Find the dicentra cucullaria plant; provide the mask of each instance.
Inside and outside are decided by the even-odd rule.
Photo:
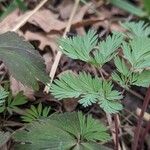
[[[86,62],[100,69],[104,66],[103,65],[113,59],[116,67],[117,71],[112,74],[112,78],[117,82],[123,87],[128,88],[132,85],[147,87],[150,85],[150,73],[149,69],[150,65],[150,37],[149,39],[150,31],[150,27],[146,24],[141,21],[137,23],[135,22],[128,22],[121,25],[128,31],[124,33],[113,33],[104,40],[98,43],[98,36],[94,30],[90,30],[86,35],[82,36],[78,36],[71,38],[63,38],[59,40],[60,50],[69,57],[73,59],[78,59]],[[105,112],[110,113],[118,113],[123,107],[120,101],[123,97],[121,93],[113,88],[113,83],[103,78],[103,79],[96,76],[92,77],[89,73],[81,72],[78,74],[67,72],[59,76],[59,79],[55,80],[50,89],[50,92],[59,100],[66,98],[79,98],[79,103],[86,107],[91,105],[96,102]],[[122,59],[119,55],[119,51],[123,52]]]

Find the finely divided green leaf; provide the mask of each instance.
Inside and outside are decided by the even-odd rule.
[[[93,30],[89,30],[88,33],[83,36],[78,36],[71,38],[63,38],[59,40],[59,42],[60,50],[65,54],[71,58],[76,59],[78,59],[88,62],[91,60],[90,53],[90,52],[96,45],[98,41],[98,36],[97,36],[95,31]]]
[[[122,109],[121,105],[119,102],[120,99],[122,99],[122,97],[120,93],[114,90],[112,90],[112,86],[113,87],[111,82],[102,81],[101,79],[97,77],[93,78],[92,77],[90,74],[86,74],[85,72],[80,72],[79,75],[76,75],[72,73],[68,72],[67,72],[62,75],[61,75],[59,79],[54,80],[54,82],[52,85],[50,90],[53,95],[58,99],[60,100],[66,98],[78,98],[80,99],[79,102],[80,103],[85,107],[97,102],[101,105],[99,106],[102,107],[106,112],[113,113],[117,112]],[[111,105],[112,103],[113,107]],[[115,106],[116,103],[116,108]]]
[[[116,55],[117,51],[117,50],[120,46],[123,40],[123,38],[122,34],[118,33],[113,33],[113,35],[112,36],[108,36],[106,39],[106,40],[103,41],[98,44],[98,51],[97,49],[94,53],[94,58],[93,56],[94,61],[92,63],[97,65],[98,66],[102,67],[105,63],[109,61]]]
[[[133,21],[129,22],[121,23],[121,24],[128,32],[125,33],[131,38],[138,37],[148,37],[150,34],[150,28],[149,24],[144,22],[145,21],[134,22]]]
[[[21,82],[21,83],[33,88],[34,89],[38,89],[38,85],[37,80],[38,80],[46,84],[49,80],[49,78],[47,74],[45,72],[45,67],[44,62],[42,58],[36,50],[35,51],[33,47],[30,43],[26,42],[25,41],[24,39],[20,37],[15,33],[11,32],[7,32],[7,33],[0,35],[0,58],[5,64],[8,68],[10,72],[13,76],[16,79]]]
[[[123,48],[124,56],[130,63],[132,67],[131,70],[136,71],[134,72],[140,71],[149,67],[150,67],[150,38],[144,37],[139,37],[135,38],[128,43],[125,43],[124,41],[122,48]]]

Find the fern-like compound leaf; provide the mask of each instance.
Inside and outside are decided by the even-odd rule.
[[[97,36],[95,31],[93,30],[89,30],[88,33],[83,36],[78,36],[71,38],[63,38],[59,40],[59,42],[60,50],[65,54],[71,58],[75,59],[79,59],[83,61],[88,62],[91,60],[90,53],[92,49],[96,46],[98,40],[98,36]]]
[[[138,21],[140,22],[127,22],[120,24],[128,31],[127,34],[130,38],[139,37],[148,37],[150,34],[150,29],[149,24],[148,24],[143,21]]]
[[[150,39],[145,37],[145,38],[138,37],[136,38],[135,38],[128,43],[124,42],[122,48],[123,48],[124,56],[130,63],[132,67],[132,70],[136,72],[138,71],[142,71],[142,70],[147,68],[150,67]]]
[[[117,54],[117,50],[120,46],[123,41],[123,36],[119,33],[113,33],[112,36],[109,36],[106,38],[107,39],[103,41],[98,44],[98,51],[97,49],[94,53],[94,57],[93,58],[95,62],[96,65],[102,67],[105,63],[109,61]]]
[[[93,77],[89,74],[84,73],[86,72],[80,72],[79,75],[76,75],[72,73],[68,72],[62,74],[59,79],[56,79],[52,85],[50,90],[51,92],[55,97],[56,98],[60,100],[66,98],[80,98],[79,103],[86,107],[94,103],[98,102],[99,104],[106,112],[111,113],[117,112],[122,109],[121,105],[119,102],[120,99],[122,99],[122,97],[120,93],[115,90],[112,90],[113,87],[111,82],[103,81],[99,78],[98,77],[92,78]],[[112,104],[113,106],[110,105]],[[115,106],[116,103],[116,108]],[[108,106],[107,104],[108,102]]]

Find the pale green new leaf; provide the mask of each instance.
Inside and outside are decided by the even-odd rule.
[[[98,44],[98,51],[97,49],[94,53],[93,51],[94,54],[93,61],[92,63],[97,65],[98,66],[102,67],[105,63],[109,61],[117,54],[117,50],[120,46],[123,41],[123,37],[122,34],[118,33],[113,33],[113,35],[112,36],[108,36],[106,39],[106,40],[103,41]]]
[[[73,149],[84,150],[82,149],[89,150],[96,150],[103,149],[101,150],[105,150],[109,149],[95,142],[98,141],[106,141],[110,139],[109,134],[105,131],[107,131],[107,128],[97,120],[93,119],[90,115],[86,117],[81,113],[73,112],[72,113],[56,114],[54,114],[48,118],[41,120],[38,121],[28,125],[25,129],[17,131],[14,135],[15,142],[16,141],[21,142],[18,144],[16,144],[15,149],[22,150],[34,149],[38,150],[42,149],[47,150],[64,150]]]
[[[114,60],[115,66],[116,66],[118,71],[123,74],[123,75],[128,76],[128,75],[130,71],[126,64],[125,65],[125,61],[124,60],[119,58],[120,57],[116,57]]]
[[[150,28],[149,24],[148,24],[143,21],[135,22],[132,21],[130,22],[121,23],[121,25],[129,32],[125,33],[131,38],[138,37],[148,37],[150,34]]]
[[[36,51],[30,43],[26,42],[25,41],[24,39],[20,37],[15,33],[11,32],[8,32],[1,35],[0,36],[0,58],[8,68],[13,77],[19,81],[23,84],[33,88],[37,90],[38,89],[38,85],[37,80],[38,80],[46,84],[49,80],[49,78],[47,74],[45,72],[45,67],[44,62],[42,58],[39,54],[38,51]]]
[[[131,66],[131,70],[136,72],[138,71],[142,71],[142,70],[147,68],[150,67],[150,38],[144,37],[139,37],[135,38],[128,43],[124,42],[122,47],[123,49],[124,57],[130,62]]]
[[[94,30],[90,30],[83,36],[78,36],[70,38],[61,38],[59,41],[60,50],[65,54],[71,58],[74,59],[79,59],[83,61],[88,62],[91,60],[90,54],[91,50],[95,47],[98,41],[98,36],[97,36],[95,31]]]
[[[137,80],[132,84],[135,85],[145,87],[149,87],[150,85],[150,71],[148,70],[144,70],[143,72],[138,74],[137,76]]]
[[[10,138],[10,133],[8,132],[4,132],[0,131],[0,148],[5,144],[7,143]]]
[[[122,104],[117,100],[119,100],[123,98],[120,92],[116,91],[117,90],[112,90],[113,87],[111,82],[103,81],[102,87],[102,91],[99,99],[101,100],[98,102],[100,106],[105,112],[112,113],[116,113],[123,109],[123,108]]]
[[[112,90],[112,83],[110,82],[103,81],[99,78],[98,77],[92,78],[93,77],[89,74],[84,73],[86,72],[80,72],[79,75],[76,75],[72,73],[68,72],[66,72],[59,77],[59,79],[54,80],[54,82],[52,85],[50,90],[53,95],[59,100],[66,98],[80,98],[79,103],[86,107],[94,103],[98,102],[100,105],[104,110],[105,111],[109,113],[113,113],[118,111],[122,109],[121,105],[119,102],[119,101],[122,97],[118,91]],[[107,103],[108,103],[108,105],[104,105]],[[111,102],[113,106],[109,106],[111,105]],[[116,108],[115,106],[116,103]]]

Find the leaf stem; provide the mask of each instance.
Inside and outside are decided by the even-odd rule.
[[[118,150],[119,146],[119,138],[118,133],[119,135],[118,126],[119,128],[118,123],[118,121],[117,114],[114,115],[115,129],[115,139],[116,143],[115,146],[115,150]]]
[[[113,140],[115,144],[115,150],[117,150],[121,149],[119,142],[118,131],[119,126],[118,125],[118,121],[119,117],[118,119],[116,114],[114,117],[115,131],[114,131],[113,127],[111,127],[113,121],[112,120],[112,116],[108,113],[106,113],[106,118],[107,116],[108,123],[111,128],[110,129],[113,139]],[[103,69],[100,69],[100,73],[103,80],[105,80],[102,70]]]
[[[138,146],[138,143],[141,129],[142,125],[142,120],[143,122],[142,118],[143,120],[144,113],[146,110],[150,101],[150,87],[149,87],[146,93],[146,95],[144,99],[144,101],[141,112],[139,118],[137,127],[135,132],[134,139],[132,146],[132,150],[137,150]]]

